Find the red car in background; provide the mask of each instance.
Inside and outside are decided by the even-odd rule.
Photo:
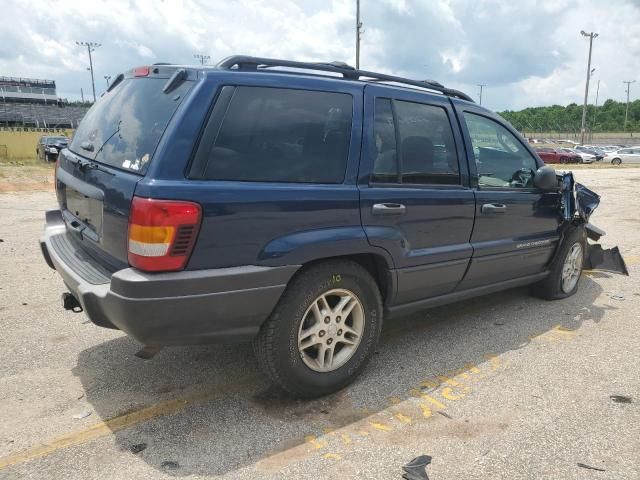
[[[546,164],[550,164],[557,163],[581,163],[581,158],[579,155],[566,152],[560,149],[553,148],[549,147],[539,147],[534,149]]]

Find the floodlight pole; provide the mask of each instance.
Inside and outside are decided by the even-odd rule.
[[[360,20],[360,0],[356,0],[356,69],[359,69],[360,61],[360,47],[361,35],[363,32],[362,28],[363,24]]]
[[[198,54],[193,54],[194,58],[199,59],[201,64],[204,65],[208,59],[212,58],[208,55]]]
[[[106,80],[107,88],[108,89],[110,85],[110,82],[111,76],[107,75],[105,75],[104,78]]]
[[[592,47],[594,38],[598,37],[599,34],[594,32],[587,33],[584,31],[580,31],[581,35],[589,38],[589,49],[587,70],[587,74],[584,99],[582,119],[581,128],[581,143],[584,144],[584,140],[586,127],[586,115],[588,98],[589,82],[591,74],[591,65]]]
[[[626,131],[626,129],[628,118],[629,103],[630,95],[630,84],[635,82],[637,80],[630,80],[628,81],[622,81],[627,85],[626,94],[626,105],[625,118],[623,130]]]
[[[92,82],[93,100],[95,104],[96,99],[95,90],[94,73],[92,61],[92,57],[91,53],[96,49],[102,45],[98,43],[82,41],[80,42],[76,41],[76,45],[81,46],[86,46],[89,58],[90,64],[91,80]]]
[[[483,88],[487,86],[486,84],[477,84],[478,87],[480,87],[479,100],[479,104],[482,105]]]

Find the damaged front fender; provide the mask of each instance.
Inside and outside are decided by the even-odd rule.
[[[603,230],[589,223],[589,218],[600,203],[600,196],[580,183],[576,183],[570,171],[558,176],[561,192],[561,198],[560,207],[563,220],[562,229],[571,224],[584,226],[588,238],[597,242],[605,234]],[[603,249],[601,245],[596,243],[587,243],[587,255],[585,261],[585,268],[623,274],[629,276],[628,270],[618,247]]]

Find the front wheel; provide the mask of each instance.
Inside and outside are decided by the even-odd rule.
[[[532,294],[538,297],[550,300],[566,298],[576,293],[585,260],[587,243],[585,230],[583,226],[572,226],[567,232],[561,245],[557,255],[550,267],[550,272],[548,276],[541,281],[532,286]]]
[[[378,286],[367,270],[355,262],[343,260],[335,260],[309,267],[295,276],[254,342],[254,349],[262,368],[272,380],[289,393],[297,397],[309,398],[329,394],[342,388],[354,380],[366,365],[377,344],[382,325],[382,301]]]
[[[615,158],[611,160],[611,163],[614,165],[620,165],[622,162],[620,158]]]

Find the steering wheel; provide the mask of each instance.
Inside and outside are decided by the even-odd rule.
[[[518,187],[527,187],[531,181],[534,174],[533,170],[526,168],[521,168],[513,173],[511,180],[511,186]]]

